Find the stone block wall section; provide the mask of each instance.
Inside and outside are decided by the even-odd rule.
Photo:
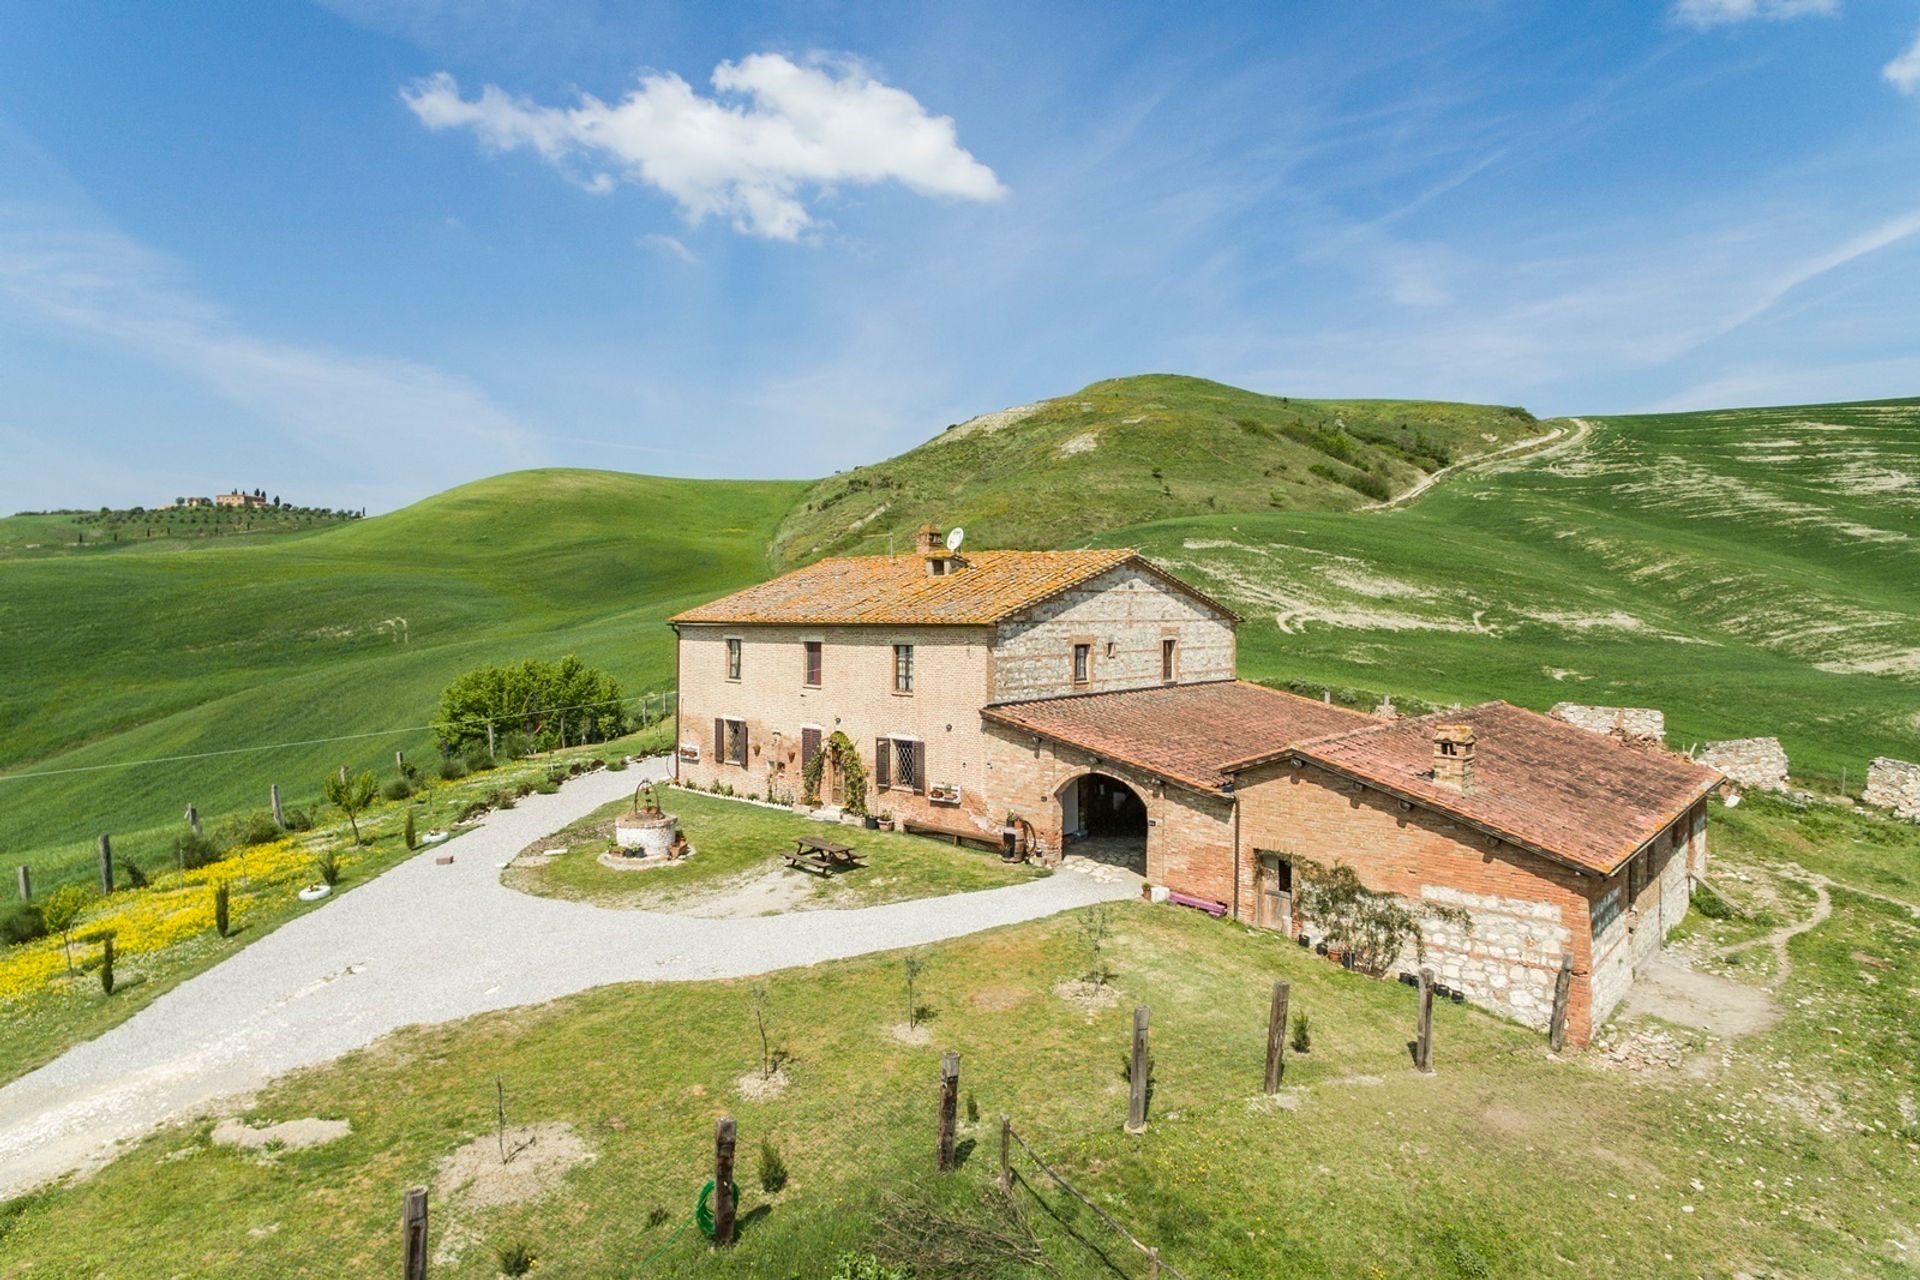
[[[1781,743],[1773,736],[1705,743],[1695,755],[1696,761],[1716,769],[1741,786],[1784,792],[1788,790],[1789,761]]]
[[[1549,712],[1550,716],[1581,729],[1631,742],[1665,743],[1664,715],[1659,709],[1646,708],[1591,706],[1562,702],[1554,705]]]
[[[1892,810],[1897,816],[1913,821],[1920,821],[1920,764],[1879,756],[1870,763],[1863,800],[1868,805]]]

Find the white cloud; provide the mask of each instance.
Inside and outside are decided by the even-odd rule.
[[[1672,18],[1680,24],[1702,29],[1739,24],[1757,20],[1780,21],[1809,16],[1832,16],[1839,12],[1839,0],[1675,0],[1671,10]]]
[[[1885,79],[1903,94],[1913,95],[1920,91],[1920,37],[1916,37],[1913,44],[1883,68],[1883,75]]]
[[[636,242],[640,247],[656,250],[672,256],[689,265],[697,265],[701,259],[682,241],[676,237],[660,233],[649,233],[638,238]]]
[[[549,107],[486,85],[475,99],[464,98],[452,76],[442,71],[403,89],[404,101],[429,129],[468,128],[493,150],[530,149],[585,189],[603,194],[622,182],[654,187],[674,199],[690,222],[725,215],[739,231],[780,240],[795,240],[814,223],[802,193],[896,181],[922,195],[978,201],[998,200],[1006,191],[993,172],[959,145],[952,118],[930,116],[910,94],[874,80],[860,64],[812,59],[801,65],[778,54],[758,54],[717,66],[710,79],[716,96],[705,97],[674,73],[647,74],[627,96],[612,105],[584,93],[575,107]]]

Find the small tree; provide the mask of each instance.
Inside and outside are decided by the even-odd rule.
[[[325,798],[348,817],[356,845],[364,843],[357,826],[357,815],[371,806],[378,784],[375,775],[369,771],[350,776],[342,768],[341,772],[327,775],[324,785]]]
[[[92,894],[84,885],[68,884],[56,889],[39,907],[49,933],[57,933],[62,939],[68,973],[74,973],[72,950],[73,932],[92,899]]]
[[[916,1000],[915,983],[924,967],[924,961],[918,952],[909,950],[903,957],[903,967],[906,988],[909,1030],[917,1027],[918,1006]]]
[[[763,1079],[771,1077],[773,1069],[769,1043],[765,1023],[764,1012],[768,995],[766,985],[756,984],[751,990],[751,999],[762,1050],[761,1070]]]
[[[418,844],[414,814],[410,807],[406,814],[403,834],[406,849],[411,850],[416,849]]]
[[[213,899],[214,921],[217,933],[223,938],[229,936],[230,924],[230,889],[227,881],[221,880],[213,886]]]
[[[776,1193],[783,1189],[789,1179],[789,1172],[782,1154],[770,1138],[763,1137],[760,1147],[758,1163],[758,1179],[763,1190],[769,1193]]]
[[[99,978],[103,993],[109,997],[113,994],[115,983],[114,967],[115,957],[115,947],[114,938],[110,933],[102,937],[102,955]]]
[[[1088,952],[1089,966],[1084,978],[1098,986],[1104,986],[1111,980],[1112,972],[1105,958],[1104,950],[1111,934],[1111,909],[1106,903],[1089,905],[1077,918],[1082,940]]]

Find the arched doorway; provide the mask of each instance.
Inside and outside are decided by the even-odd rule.
[[[1061,811],[1064,854],[1124,867],[1139,874],[1146,874],[1147,810],[1144,800],[1133,788],[1119,779],[1099,772],[1077,776],[1063,786],[1059,794]]]

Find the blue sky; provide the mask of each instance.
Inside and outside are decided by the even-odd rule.
[[[0,448],[0,510],[163,501],[178,493],[258,485],[296,500],[390,508],[461,481],[529,465],[586,465],[690,475],[812,476],[900,451],[956,420],[1129,372],[1190,372],[1278,394],[1450,398],[1525,404],[1540,415],[1920,395],[1920,0],[1690,0],[1661,4],[990,5],[422,3],[120,5],[0,2]]]

